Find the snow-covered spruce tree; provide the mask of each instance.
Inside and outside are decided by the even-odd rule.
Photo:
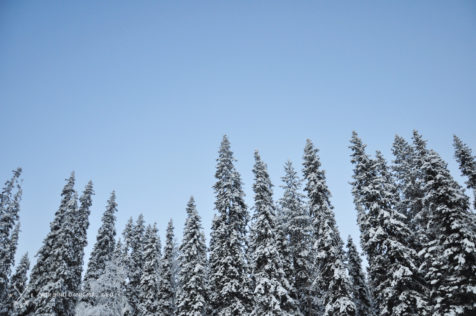
[[[13,314],[14,307],[19,298],[25,290],[27,283],[27,274],[30,267],[30,263],[27,252],[21,259],[17,267],[16,268],[15,272],[12,276],[9,283],[8,298],[8,310],[10,315]]]
[[[137,219],[135,224],[131,228],[131,232],[125,233],[126,239],[126,243],[130,247],[126,265],[128,278],[127,289],[126,293],[131,307],[131,315],[135,316],[139,315],[139,311],[138,311],[140,299],[140,283],[142,275],[144,262],[143,257],[143,252],[145,233],[144,219],[142,214],[140,214]]]
[[[272,198],[272,185],[267,170],[266,166],[262,161],[257,151],[255,151],[255,164],[253,170],[255,182],[253,188],[255,195],[255,202],[253,219],[250,238],[251,267],[255,285],[253,296],[254,300],[252,315],[298,315],[299,311],[296,303],[289,295],[288,290],[290,286],[287,282],[279,250],[277,246],[277,230],[275,214],[275,207]]]
[[[11,266],[14,266],[15,256],[18,244],[20,229],[20,222],[17,222],[11,234],[8,247],[9,247],[9,249],[8,253],[9,257],[6,258],[5,262]]]
[[[167,227],[166,235],[166,239],[164,251],[164,255],[161,261],[161,277],[159,285],[159,306],[158,308],[160,315],[165,316],[175,315],[176,308],[175,303],[175,281],[173,271],[175,247],[174,232],[174,228],[172,220],[170,220]]]
[[[376,152],[376,156],[375,160],[377,168],[377,172],[382,179],[384,184],[385,184],[386,192],[388,196],[388,200],[390,208],[398,211],[398,207],[401,205],[400,200],[400,195],[396,183],[395,179],[393,175],[389,170],[386,161],[381,152],[377,150]],[[405,220],[405,216],[403,213],[402,219]]]
[[[376,160],[371,160],[365,152],[365,146],[354,131],[351,139],[352,161],[354,165],[353,188],[354,201],[359,212],[358,219],[361,232],[361,244],[368,257],[370,282],[373,292],[379,315],[427,315],[426,289],[417,269],[418,259],[416,251],[410,247],[411,234],[404,222],[404,215],[391,207],[397,204],[394,200],[395,196],[392,192],[393,184],[387,183],[384,170],[387,168],[382,159]]]
[[[472,153],[471,149],[465,144],[454,134],[454,140],[455,156],[460,168],[462,175],[466,176],[468,179],[466,183],[467,187],[473,190],[473,194],[474,200],[473,199],[474,206],[473,206],[476,211],[476,157]]]
[[[177,298],[177,316],[200,316],[204,315],[207,300],[206,285],[206,247],[204,235],[200,217],[197,212],[194,199],[191,197],[186,207],[187,217],[183,233],[183,237],[180,249],[179,263],[180,265],[179,279],[180,287]]]
[[[240,176],[235,168],[233,155],[228,138],[224,136],[220,147],[215,176],[217,181],[214,187],[216,197],[215,208],[218,213],[213,222],[210,245],[209,277],[210,295],[210,307],[214,315],[245,315],[250,312],[252,304],[249,275],[245,252],[246,242],[246,230],[249,217],[245,203]]]
[[[14,256],[15,256],[18,243],[20,228],[20,224],[18,221],[13,231],[10,238],[10,248],[9,255],[10,257],[5,260],[6,263],[12,266],[14,265]],[[10,296],[11,293],[10,290],[12,284],[9,282],[13,281],[10,279],[8,284],[8,288],[6,294],[1,303],[0,307],[1,311],[0,315],[11,315],[12,311],[11,306],[12,308],[12,299]]]
[[[410,242],[416,251],[420,251],[422,247],[432,237],[427,234],[425,227],[427,223],[426,216],[426,211],[423,206],[422,171],[421,172],[422,160],[418,152],[417,148],[426,149],[426,142],[414,131],[414,136],[415,146],[411,146],[406,140],[396,134],[392,149],[394,157],[392,168],[396,186],[399,194],[399,201],[395,209],[405,216],[405,222],[408,226],[412,235]],[[419,256],[419,264],[421,264],[421,257]],[[420,274],[425,275],[424,270]]]
[[[284,168],[285,174],[282,178],[283,183],[282,187],[284,191],[283,196],[279,202],[280,211],[282,218],[282,228],[289,242],[289,246],[291,254],[291,263],[285,269],[290,268],[293,274],[291,279],[294,283],[292,287],[295,289],[299,303],[300,309],[305,315],[309,315],[308,307],[312,301],[309,292],[310,281],[312,274],[312,265],[310,252],[312,231],[311,220],[304,203],[304,195],[300,192],[301,186],[301,182],[291,162],[287,161]]]
[[[362,270],[362,261],[356,247],[353,242],[351,237],[349,235],[347,243],[347,263],[349,274],[351,281],[354,300],[356,307],[356,316],[369,316],[374,315],[369,289],[366,281],[365,276]]]
[[[422,210],[422,204],[423,192],[421,186],[421,164],[417,153],[414,148],[403,138],[397,135],[396,135],[393,143],[392,150],[394,157],[392,168],[393,173],[395,177],[395,182],[400,195],[400,202],[397,210],[406,216],[406,221],[413,231],[419,231],[419,222],[415,219]],[[420,145],[425,146],[424,142]]]
[[[115,191],[113,191],[107,203],[106,209],[101,219],[102,223],[98,231],[96,238],[96,242],[91,253],[86,273],[84,279],[84,285],[83,289],[86,295],[91,291],[90,284],[91,280],[97,280],[103,273],[107,262],[111,260],[114,251],[115,243],[115,237],[116,233],[115,226],[117,207]],[[93,305],[94,303],[95,296],[84,295],[84,300],[90,300]],[[88,203],[86,200],[84,203]]]
[[[88,301],[81,301],[76,307],[76,316],[125,316],[131,315],[131,309],[125,294],[125,290],[126,268],[124,264],[122,248],[120,241],[114,247],[114,253],[105,264],[105,267],[101,275],[96,279],[91,279],[89,284],[90,290],[95,296],[94,302]]]
[[[423,201],[425,193],[423,187],[424,179],[424,175],[422,171],[423,165],[425,162],[425,154],[427,151],[426,142],[420,134],[414,129],[412,138],[413,142],[414,157],[413,160],[413,167],[412,172],[416,181],[415,193],[413,197],[414,203],[414,207],[411,216],[412,216],[411,221],[415,223],[413,228],[418,232],[420,243],[424,243],[427,239],[433,239],[433,237],[428,235],[428,231],[425,228],[429,220],[429,211],[427,207],[425,207]],[[425,230],[426,230],[426,234],[424,234]]]
[[[56,211],[54,220],[50,225],[50,231],[44,241],[42,246],[37,254],[37,261],[32,270],[29,283],[16,308],[16,315],[63,315],[68,316],[73,315],[74,305],[69,296],[71,291],[75,289],[77,285],[72,284],[75,280],[74,270],[71,268],[74,261],[73,246],[74,227],[75,215],[77,211],[77,195],[74,189],[74,173],[72,173],[61,193],[62,198],[59,209]]]
[[[162,274],[161,272],[162,268],[161,269],[162,261],[162,249],[160,236],[158,232],[158,229],[156,228],[157,229],[156,234],[157,243],[156,244],[156,248],[158,260],[158,265],[157,269],[156,274],[157,281],[158,291],[160,290],[160,285]],[[158,293],[158,297],[160,297],[160,293]]]
[[[313,249],[316,254],[314,265],[316,269],[315,280],[316,291],[321,291],[321,302],[324,315],[355,315],[356,310],[348,277],[344,260],[343,243],[338,232],[330,199],[331,195],[326,183],[325,172],[320,169],[321,165],[319,158],[317,154],[318,150],[313,145],[311,141],[307,140],[304,152],[304,176],[307,181],[305,190],[308,194],[310,209],[310,213],[313,219],[314,231],[315,232]]]
[[[422,168],[423,176],[424,205],[428,210],[428,217],[429,221],[426,227],[429,235],[434,236],[435,240],[429,240],[421,252],[425,259],[423,270],[427,272],[426,278],[431,287],[431,297],[432,315],[473,315],[476,311],[476,237],[472,225],[472,215],[469,210],[469,199],[464,194],[462,187],[452,178],[445,163],[435,151],[421,149],[420,153],[424,162]]]
[[[219,298],[221,298],[221,291],[216,290],[212,285],[213,284],[217,285],[219,280],[218,275],[223,272],[221,269],[221,259],[224,255],[224,249],[226,234],[225,217],[219,214],[215,214],[212,221],[209,248],[209,259],[207,269],[207,296],[208,300],[206,308],[206,315],[219,315],[217,309],[213,306],[219,306]],[[216,276],[213,276],[213,271],[217,272]]]
[[[0,193],[0,315],[4,315],[8,312],[6,309],[8,297],[8,280],[10,276],[15,254],[12,250],[16,248],[16,241],[12,239],[13,235],[12,230],[19,220],[19,203],[21,199],[22,192],[19,179],[22,170],[19,168],[13,171],[13,176],[8,180]]]
[[[295,288],[295,282],[293,264],[293,258],[291,250],[289,237],[286,233],[286,225],[287,227],[286,219],[283,215],[283,213],[280,209],[278,204],[276,207],[277,212],[276,217],[276,246],[278,250],[281,260],[283,267],[285,281],[283,283],[289,296],[292,300],[287,301],[282,304],[282,309],[287,312],[293,311],[296,313],[300,312],[300,306],[298,298],[298,294]]]
[[[134,225],[133,219],[134,218],[130,217],[127,222],[122,233],[123,237],[125,241],[125,245],[124,246],[127,254],[129,254],[129,253],[131,249],[133,231]]]
[[[141,277],[139,297],[140,301],[138,309],[139,309],[139,315],[143,316],[150,315],[155,315],[159,313],[158,296],[159,283],[158,282],[158,271],[160,258],[157,249],[157,239],[158,230],[155,223],[153,227],[149,225],[146,229],[144,241],[144,249],[143,258],[144,262],[143,271]]]
[[[75,233],[74,231],[73,249],[74,258],[73,260],[72,267],[75,279],[73,284],[76,287],[72,289],[72,293],[79,293],[81,289],[80,288],[84,262],[84,249],[87,244],[87,230],[89,226],[89,222],[90,208],[92,204],[92,195],[94,194],[92,181],[89,181],[84,190],[79,200],[80,202],[80,206],[76,213],[74,225]],[[76,295],[70,298],[77,302],[78,298]]]

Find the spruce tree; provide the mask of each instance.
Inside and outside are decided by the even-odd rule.
[[[420,229],[418,220],[417,219],[423,208],[422,203],[423,192],[421,186],[421,164],[416,150],[403,138],[397,135],[396,135],[393,143],[392,150],[394,157],[392,168],[397,188],[400,194],[400,200],[398,208],[399,212],[405,215],[406,219],[406,223],[410,226],[413,231],[417,231]],[[422,147],[426,145],[421,142]]]
[[[320,291],[321,299],[320,303],[323,309],[324,315],[355,315],[355,305],[352,300],[352,293],[344,261],[343,244],[338,232],[330,199],[331,195],[326,183],[325,172],[320,169],[321,165],[319,158],[317,154],[318,150],[313,145],[311,141],[307,140],[304,156],[304,168],[303,173],[307,181],[305,190],[308,194],[311,216],[312,214],[315,235],[313,249],[316,253],[315,262],[316,271],[315,278],[316,291]]]
[[[243,315],[249,313],[251,309],[250,281],[248,275],[248,267],[245,253],[246,241],[246,229],[249,217],[245,203],[240,176],[235,168],[233,155],[228,138],[224,136],[220,147],[215,176],[217,181],[214,187],[216,197],[215,208],[218,213],[212,226],[210,249],[210,269],[209,278],[211,309],[214,315]]]
[[[115,192],[113,190],[107,203],[106,209],[101,219],[102,223],[98,231],[96,238],[96,242],[91,253],[86,273],[84,279],[84,288],[85,292],[89,292],[90,288],[89,284],[91,280],[95,280],[99,278],[99,276],[103,274],[107,262],[111,260],[114,251],[115,243],[115,237],[116,233],[115,226],[117,207]],[[85,207],[88,202],[84,199]],[[84,216],[87,214],[81,214]]]
[[[19,168],[15,170],[14,169],[12,177],[8,180],[0,193],[0,315],[4,315],[8,312],[5,306],[7,305],[8,297],[8,282],[13,264],[13,259],[15,255],[16,245],[15,234],[12,230],[18,222],[19,218],[19,204],[22,195],[22,191],[19,178],[23,169]]]
[[[5,254],[6,256],[2,261],[5,266],[5,271],[4,269],[5,276],[10,276],[11,269],[14,265],[14,261],[17,247],[20,229],[20,224],[21,223],[17,222],[8,240],[6,245],[3,246],[7,250]],[[9,281],[11,280],[7,279],[6,281],[8,286],[2,295],[0,302],[0,315],[9,315],[10,310],[9,303],[10,301],[8,288],[10,287]]]
[[[224,256],[226,232],[225,220],[224,216],[215,214],[212,221],[209,249],[209,260],[207,270],[207,296],[209,300],[209,303],[207,307],[207,315],[220,315],[217,309],[220,305],[219,304],[223,294],[214,287],[221,283],[219,283],[220,279],[217,277],[223,273],[222,269],[223,265],[221,260]]]
[[[130,250],[132,246],[132,239],[134,224],[133,219],[134,218],[130,217],[127,222],[122,234],[125,241],[125,248],[127,253],[127,255]]]
[[[161,261],[161,277],[159,285],[159,305],[158,310],[160,311],[160,315],[165,316],[175,315],[175,309],[176,311],[175,302],[175,287],[174,289],[175,281],[173,271],[175,247],[174,234],[174,229],[172,220],[170,220],[167,227],[166,236],[166,240],[165,244],[164,255]]]
[[[8,255],[10,255],[6,258],[5,263],[8,265],[13,266],[15,262],[15,256],[18,244],[20,229],[20,222],[17,222],[11,234],[9,242],[9,250]]]
[[[253,188],[255,195],[255,203],[250,245],[252,273],[254,278],[255,286],[253,295],[254,299],[254,306],[251,315],[298,315],[298,307],[296,303],[289,294],[288,290],[290,286],[287,282],[279,250],[277,247],[277,228],[275,214],[275,208],[272,197],[272,185],[265,165],[256,150],[255,155],[255,164],[253,170],[255,182]]]
[[[414,208],[412,214],[412,221],[415,223],[412,228],[418,231],[420,243],[425,243],[429,239],[433,239],[433,236],[429,236],[428,232],[425,228],[429,220],[429,210],[424,204],[424,175],[422,170],[425,162],[425,154],[427,151],[427,146],[426,142],[420,134],[415,129],[412,136],[414,155],[412,169],[416,183],[415,192],[413,197],[414,203]]]
[[[301,182],[291,162],[287,161],[284,168],[285,174],[282,178],[283,183],[282,187],[284,191],[279,203],[281,215],[282,231],[289,242],[291,261],[285,269],[292,269],[292,277],[287,279],[293,282],[292,287],[296,291],[300,309],[305,315],[309,315],[310,312],[308,308],[311,302],[311,297],[309,291],[310,281],[312,274],[312,266],[310,248],[311,250],[311,239],[312,231],[311,220],[304,203],[304,195],[300,192],[301,186]]]
[[[353,188],[354,201],[359,212],[358,216],[361,233],[361,244],[368,257],[370,282],[372,287],[379,315],[412,315],[416,314],[423,315],[427,314],[426,289],[417,268],[418,260],[416,251],[410,247],[411,234],[405,223],[405,216],[394,209],[397,203],[393,189],[395,185],[389,181],[387,168],[383,159],[371,160],[365,152],[365,146],[354,131],[351,139],[352,161],[354,165]]]
[[[207,300],[206,285],[206,246],[201,220],[198,214],[193,197],[191,197],[186,207],[187,217],[183,233],[182,243],[180,247],[179,265],[180,263],[179,283],[181,284],[177,299],[177,315],[182,316],[203,316],[205,309]]]
[[[473,190],[473,194],[474,198],[473,200],[474,206],[473,206],[476,211],[476,157],[472,153],[471,149],[465,144],[454,134],[454,140],[455,156],[462,174],[468,178],[466,183],[467,187]]]
[[[356,307],[356,316],[369,316],[374,315],[371,298],[368,286],[366,281],[365,276],[362,270],[362,261],[356,247],[353,242],[351,237],[349,235],[347,243],[347,264],[352,287],[353,296]]]
[[[158,278],[158,273],[160,257],[157,250],[158,234],[157,226],[154,223],[154,226],[148,226],[145,233],[144,248],[143,258],[144,262],[143,270],[140,283],[139,308],[139,315],[155,315],[159,312],[158,297],[158,291],[159,287]]]
[[[127,268],[128,280],[126,293],[131,307],[131,315],[139,315],[140,291],[140,284],[142,276],[144,260],[143,257],[144,252],[143,252],[145,233],[144,219],[142,214],[140,214],[132,228],[125,243],[131,245],[127,259]]]
[[[44,241],[42,246],[37,255],[37,261],[31,272],[30,281],[24,294],[21,298],[16,310],[16,315],[73,315],[74,311],[74,301],[70,299],[71,292],[75,289],[77,285],[73,284],[76,280],[74,270],[72,268],[74,261],[74,225],[75,217],[77,210],[77,195],[74,189],[74,173],[72,173],[61,193],[62,198],[59,209],[56,211],[54,220],[50,225],[50,231]]]
[[[295,281],[293,263],[293,258],[290,243],[289,237],[286,233],[286,228],[287,224],[284,217],[282,212],[279,210],[279,206],[276,206],[277,213],[276,216],[276,244],[281,260],[283,267],[285,281],[283,283],[289,296],[292,300],[287,301],[282,304],[282,309],[287,312],[300,313],[300,306],[299,297],[295,287]]]
[[[73,285],[75,286],[72,291],[79,294],[84,262],[84,249],[87,245],[87,232],[89,225],[90,208],[92,204],[92,195],[94,194],[92,181],[89,181],[85,188],[83,193],[80,198],[80,206],[76,214],[74,225],[75,230],[74,234],[73,249],[74,256],[72,269],[74,270],[74,279]],[[70,298],[76,302],[79,298],[75,295]]]
[[[9,266],[13,266],[17,247],[20,229],[20,224],[18,221],[13,231],[11,234],[9,247],[10,249],[8,253],[9,257],[5,258],[4,262]],[[11,315],[12,311],[12,304],[11,291],[10,291],[12,284],[11,284],[13,276],[8,280],[8,287],[4,297],[2,299],[0,306],[0,315]],[[10,271],[7,272],[10,274]]]
[[[462,187],[451,177],[446,164],[436,152],[422,148],[418,151],[423,159],[422,171],[423,175],[424,206],[428,211],[428,223],[426,227],[428,235],[435,237],[429,240],[421,252],[425,259],[422,270],[426,272],[426,278],[431,287],[431,297],[432,315],[473,315],[476,311],[476,246],[476,238],[473,228],[472,215],[469,210],[469,198],[465,196]]]

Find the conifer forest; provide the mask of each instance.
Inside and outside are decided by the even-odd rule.
[[[202,220],[193,197],[184,202],[185,220],[182,237],[176,239],[173,221],[168,222],[165,241],[160,240],[156,223],[146,223],[141,213],[129,220],[125,227],[116,227],[116,213],[120,211],[114,190],[107,202],[91,253],[87,259],[85,253],[94,186],[91,180],[82,191],[75,187],[75,174],[71,173],[65,184],[49,231],[34,257],[27,253],[15,262],[21,220],[22,168],[16,169],[2,187],[0,199],[0,315],[29,316],[37,315],[80,316],[90,315],[223,316],[325,315],[332,316],[476,315],[476,157],[462,139],[454,136],[454,157],[466,182],[462,184],[457,182],[438,153],[428,147],[425,137],[415,130],[411,140],[396,136],[392,145],[392,157],[385,157],[381,152],[369,153],[364,142],[355,131],[350,136],[348,161],[354,166],[351,187],[360,236],[358,241],[341,235],[337,226],[324,166],[320,162],[318,145],[306,140],[301,163],[285,162],[280,183],[271,183],[266,163],[255,150],[254,157],[253,205],[246,205],[240,173],[235,167],[235,160],[229,139],[224,135],[216,160],[215,184],[209,191],[214,193],[215,207],[210,236],[205,236]],[[273,185],[283,188],[281,197],[273,195]]]

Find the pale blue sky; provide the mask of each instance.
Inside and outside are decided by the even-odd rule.
[[[90,248],[93,243],[109,193],[115,188],[119,205],[117,228],[121,233],[127,219],[142,212],[148,222],[157,221],[163,238],[168,219],[173,217],[180,240],[188,197],[194,195],[207,232],[207,239],[213,213],[215,160],[223,133],[229,136],[247,196],[247,205],[252,206],[252,178],[253,150],[259,149],[268,166],[274,185],[279,186],[284,162],[290,158],[300,170],[305,139],[310,137],[319,149],[326,172],[338,223],[343,239],[351,233],[357,241],[358,234],[349,183],[352,173],[348,145],[352,130],[358,131],[371,152],[381,149],[390,160],[390,147],[396,133],[408,138],[415,127],[449,163],[452,173],[460,180],[451,145],[453,132],[476,150],[476,4],[472,1],[119,1],[0,1],[0,181],[4,182],[16,166],[24,167],[24,193],[21,213],[22,229],[18,256],[25,251],[35,254],[41,245],[59,202],[64,181],[73,169],[77,176],[77,189],[81,192],[89,178],[95,182],[95,194],[89,234]]]

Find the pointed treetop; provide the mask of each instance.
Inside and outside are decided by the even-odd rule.
[[[293,163],[289,160],[288,159],[285,163],[284,167],[285,175],[281,178],[284,183],[288,184],[291,179],[296,179],[297,177],[297,172],[294,168]],[[282,187],[284,187],[283,185]]]
[[[171,232],[173,235],[173,231],[174,227],[173,224],[173,220],[171,217],[168,223],[167,229],[167,233]]]
[[[193,196],[191,196],[187,204],[186,210],[189,215],[191,215],[195,209],[196,208],[195,201]]]
[[[414,130],[412,139],[416,149],[418,150],[418,152],[422,153],[426,151],[426,145],[427,141],[423,139],[423,136],[416,130]]]
[[[358,136],[357,132],[353,131],[352,133],[351,142],[352,146],[350,146],[355,152],[355,154],[361,155],[365,154],[365,150],[366,146],[362,141],[360,137]]]

